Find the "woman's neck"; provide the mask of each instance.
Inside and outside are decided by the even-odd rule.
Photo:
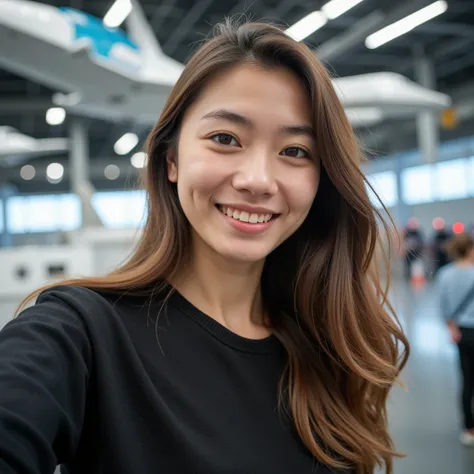
[[[206,245],[199,246],[199,250],[195,248],[189,265],[181,271],[171,283],[186,299],[203,312],[230,330],[244,337],[255,339],[267,337],[271,332],[266,323],[260,289],[260,282],[264,262],[252,263],[230,261],[219,255]]]
[[[462,267],[469,267],[474,266],[474,261],[471,259],[473,258],[464,258],[456,261],[456,265]]]

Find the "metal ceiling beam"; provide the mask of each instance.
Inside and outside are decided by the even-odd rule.
[[[408,0],[387,13],[380,10],[376,10],[355,23],[344,32],[329,40],[324,43],[317,48],[316,53],[319,59],[330,62],[356,48],[365,40],[367,36],[388,25],[410,14],[427,5],[432,0]]]
[[[53,105],[51,98],[45,98],[22,96],[18,98],[13,98],[10,96],[4,96],[0,95],[0,114],[11,115],[35,114],[44,113],[47,109]]]
[[[461,85],[453,85],[449,90],[448,88],[445,92],[451,96],[454,103],[462,103],[467,100],[471,100],[474,96],[474,80],[466,82]]]
[[[444,45],[436,49],[433,49],[426,54],[435,62],[439,63],[449,56],[457,55],[463,52],[468,53],[473,50],[474,42],[473,38],[458,38],[444,43]],[[413,68],[413,61],[410,59],[404,63],[404,64],[397,68],[397,72],[404,74]],[[437,67],[443,68],[443,64]]]
[[[414,32],[418,33],[422,33],[426,34],[439,36],[448,35],[459,36],[474,39],[474,30],[472,26],[467,24],[454,23],[450,23],[437,21],[429,21],[417,27]]]
[[[362,54],[357,54],[346,57],[340,64],[346,66],[370,66],[384,68],[390,66],[390,69],[395,69],[401,67],[405,64],[405,60],[396,55],[373,53],[375,54],[365,53],[367,54],[360,53]]]
[[[155,32],[156,33],[161,27],[163,23],[168,16],[175,7],[176,0],[169,0],[162,5],[156,7],[155,11],[151,19],[150,24]]]
[[[198,0],[184,17],[182,21],[177,26],[173,33],[163,46],[163,49],[167,55],[171,55],[176,50],[180,43],[187,35],[212,3],[214,0]]]
[[[232,9],[227,13],[226,14],[227,17],[232,17],[235,15],[246,15],[248,10],[252,5],[252,0],[240,0],[240,1],[236,3]]]
[[[12,79],[8,80],[0,80],[0,92],[4,93],[9,92],[9,93],[14,92],[24,92],[25,88],[25,84],[24,81],[15,79]]]
[[[461,70],[474,65],[474,52],[469,53],[464,56],[454,59],[450,62],[444,63],[438,68],[437,73],[437,78],[443,78],[447,76],[451,75]]]
[[[273,18],[279,21],[283,20],[284,18],[290,11],[294,6],[300,6],[302,2],[297,2],[294,0],[284,0],[279,3],[278,7],[267,10],[269,11],[265,15],[265,17]]]
[[[292,7],[300,5],[302,3],[295,0],[282,0],[276,8],[269,8],[264,12],[262,16],[255,20],[267,19],[271,19],[281,21],[284,16],[290,11]],[[231,17],[235,15],[241,14],[245,16],[250,8],[252,8],[255,3],[256,5],[256,0],[240,0],[225,16]]]
[[[342,33],[320,45],[316,50],[316,54],[320,60],[330,62],[335,60],[357,47],[364,41],[366,37],[377,30],[383,22],[385,17],[384,13],[380,11],[375,11],[353,24],[354,25]]]
[[[433,59],[438,60],[443,59],[444,57],[453,55],[457,54],[463,50],[472,50],[474,46],[474,38],[464,38],[460,39],[452,40],[450,42],[446,42],[443,46],[438,48],[434,50],[432,55]]]

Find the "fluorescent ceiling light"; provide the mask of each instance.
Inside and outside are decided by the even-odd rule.
[[[104,172],[105,177],[110,180],[115,180],[119,178],[120,174],[120,169],[117,165],[113,164],[110,164],[105,167]]]
[[[374,33],[366,38],[365,44],[367,48],[374,49],[412,30],[418,26],[430,20],[443,13],[447,10],[448,6],[447,2],[443,0],[439,0],[432,4],[427,6],[400,20]]]
[[[77,105],[81,102],[81,94],[77,92],[67,93],[68,94],[60,93],[54,93],[52,97],[53,104],[58,106],[62,106],[71,107]]]
[[[117,154],[121,155],[125,155],[129,153],[137,144],[139,140],[138,136],[133,133],[126,133],[119,139],[117,141],[114,146],[114,150]]]
[[[331,0],[322,7],[321,10],[328,19],[334,19],[338,17],[352,8],[364,0]]]
[[[47,110],[46,115],[46,121],[49,125],[53,125],[53,126],[62,124],[64,122],[66,115],[66,110],[60,107],[52,107]]]
[[[49,164],[46,170],[46,174],[49,182],[54,183],[56,183],[62,180],[64,173],[64,166],[59,163],[52,163],[50,164]]]
[[[106,27],[112,28],[116,28],[120,26],[124,20],[125,20],[132,10],[132,5],[131,0],[116,0],[104,17],[103,22]]]
[[[25,165],[21,168],[20,173],[22,179],[26,180],[30,180],[34,178],[36,173],[35,168],[31,165]]]
[[[327,23],[327,17],[320,11],[314,11],[300,20],[285,31],[286,34],[292,38],[297,41],[301,41],[323,26]]]
[[[147,154],[143,152],[136,152],[131,158],[131,163],[134,168],[140,169],[145,167],[147,162]]]

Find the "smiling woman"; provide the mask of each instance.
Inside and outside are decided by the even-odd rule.
[[[319,180],[320,164],[317,154],[309,101],[295,74],[282,67],[266,68],[256,63],[249,62],[237,65],[215,75],[205,86],[199,96],[184,114],[177,151],[168,155],[169,179],[176,183],[181,206],[193,230],[201,239],[193,239],[197,245],[210,246],[221,259],[259,263],[255,268],[255,280],[259,280],[265,257],[297,230],[305,219],[315,198]],[[203,251],[195,247],[195,254]]]
[[[281,29],[263,23],[225,24],[189,60],[148,140],[146,182],[148,213],[143,235],[129,261],[105,277],[74,279],[38,290],[24,302],[39,297],[0,333],[0,466],[2,474],[51,472],[58,462],[72,473],[209,474],[235,473],[310,474],[349,473],[372,474],[378,465],[392,474],[393,458],[397,455],[387,428],[386,399],[408,357],[408,343],[372,271],[374,251],[378,240],[377,211],[371,206],[360,167],[361,156],[355,137],[326,70],[306,46],[291,39]]]

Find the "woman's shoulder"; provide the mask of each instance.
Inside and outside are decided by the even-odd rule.
[[[38,321],[50,324],[52,321],[56,325],[68,325],[83,330],[96,326],[104,327],[104,323],[110,324],[118,319],[117,302],[123,295],[103,292],[82,286],[70,284],[60,284],[46,288],[40,292],[33,304],[22,310],[14,320],[22,322],[29,321],[33,322]]]
[[[438,282],[444,283],[450,280],[454,280],[461,279],[465,280],[466,278],[474,281],[474,265],[469,267],[465,266],[460,266],[453,262],[446,265],[439,270],[437,277]]]
[[[74,313],[79,313],[90,314],[95,312],[99,309],[103,309],[104,306],[110,305],[110,302],[106,294],[86,287],[70,284],[59,284],[41,291],[35,301],[33,308],[41,306],[46,306],[55,307],[64,311]]]

